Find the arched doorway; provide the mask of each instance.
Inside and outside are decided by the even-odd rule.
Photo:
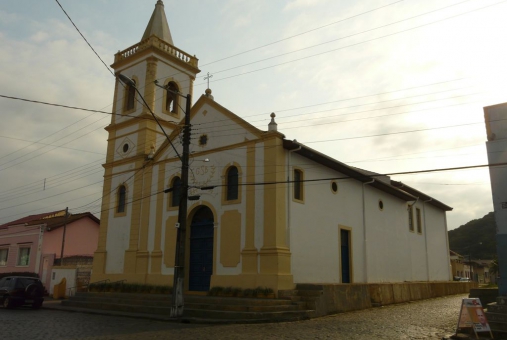
[[[213,255],[214,233],[214,219],[212,211],[207,206],[201,206],[193,216],[190,228],[190,244],[189,273],[189,291],[208,291],[210,287],[210,282],[213,269]]]

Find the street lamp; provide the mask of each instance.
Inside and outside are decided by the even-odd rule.
[[[189,161],[190,129],[190,111],[191,95],[187,93],[186,97],[175,91],[170,92],[186,98],[186,106],[183,133],[183,151],[181,157],[176,149],[157,118],[137,88],[135,82],[126,76],[119,74],[119,79],[124,83],[133,87],[143,101],[169,142],[178,157],[182,161],[181,176],[182,185],[181,190],[181,198],[178,211],[178,218],[176,244],[173,285],[170,317],[180,317],[183,315],[184,303],[183,299],[184,279],[185,243],[186,239],[187,209]],[[166,88],[159,85],[155,82],[156,85],[170,91]]]

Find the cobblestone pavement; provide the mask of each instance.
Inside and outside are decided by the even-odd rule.
[[[262,324],[240,324],[222,325],[186,324],[171,322],[165,322],[114,316],[108,316],[52,310],[33,310],[26,308],[11,310],[0,308],[0,340],[39,339],[78,339],[109,340],[124,339],[128,340],[157,339],[332,339],[439,339],[453,332],[457,322],[461,300],[465,295],[447,297],[340,314],[305,321]]]

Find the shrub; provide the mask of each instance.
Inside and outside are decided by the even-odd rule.
[[[208,291],[208,295],[211,296],[217,296],[225,289],[222,287],[218,286],[214,286]]]
[[[93,283],[88,286],[88,290],[91,292],[109,292],[132,293],[151,293],[168,294],[172,293],[172,287],[168,286],[156,285],[133,283],[125,283],[122,281],[117,282],[103,282]]]
[[[255,290],[253,289],[245,289],[243,292],[243,296],[248,297],[256,297],[257,295]]]

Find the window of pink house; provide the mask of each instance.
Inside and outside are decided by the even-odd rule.
[[[6,266],[8,258],[9,248],[0,248],[0,266]]]
[[[29,264],[30,253],[31,247],[29,246],[21,246],[19,247],[18,256],[18,260],[17,265],[20,266],[28,266]]]

